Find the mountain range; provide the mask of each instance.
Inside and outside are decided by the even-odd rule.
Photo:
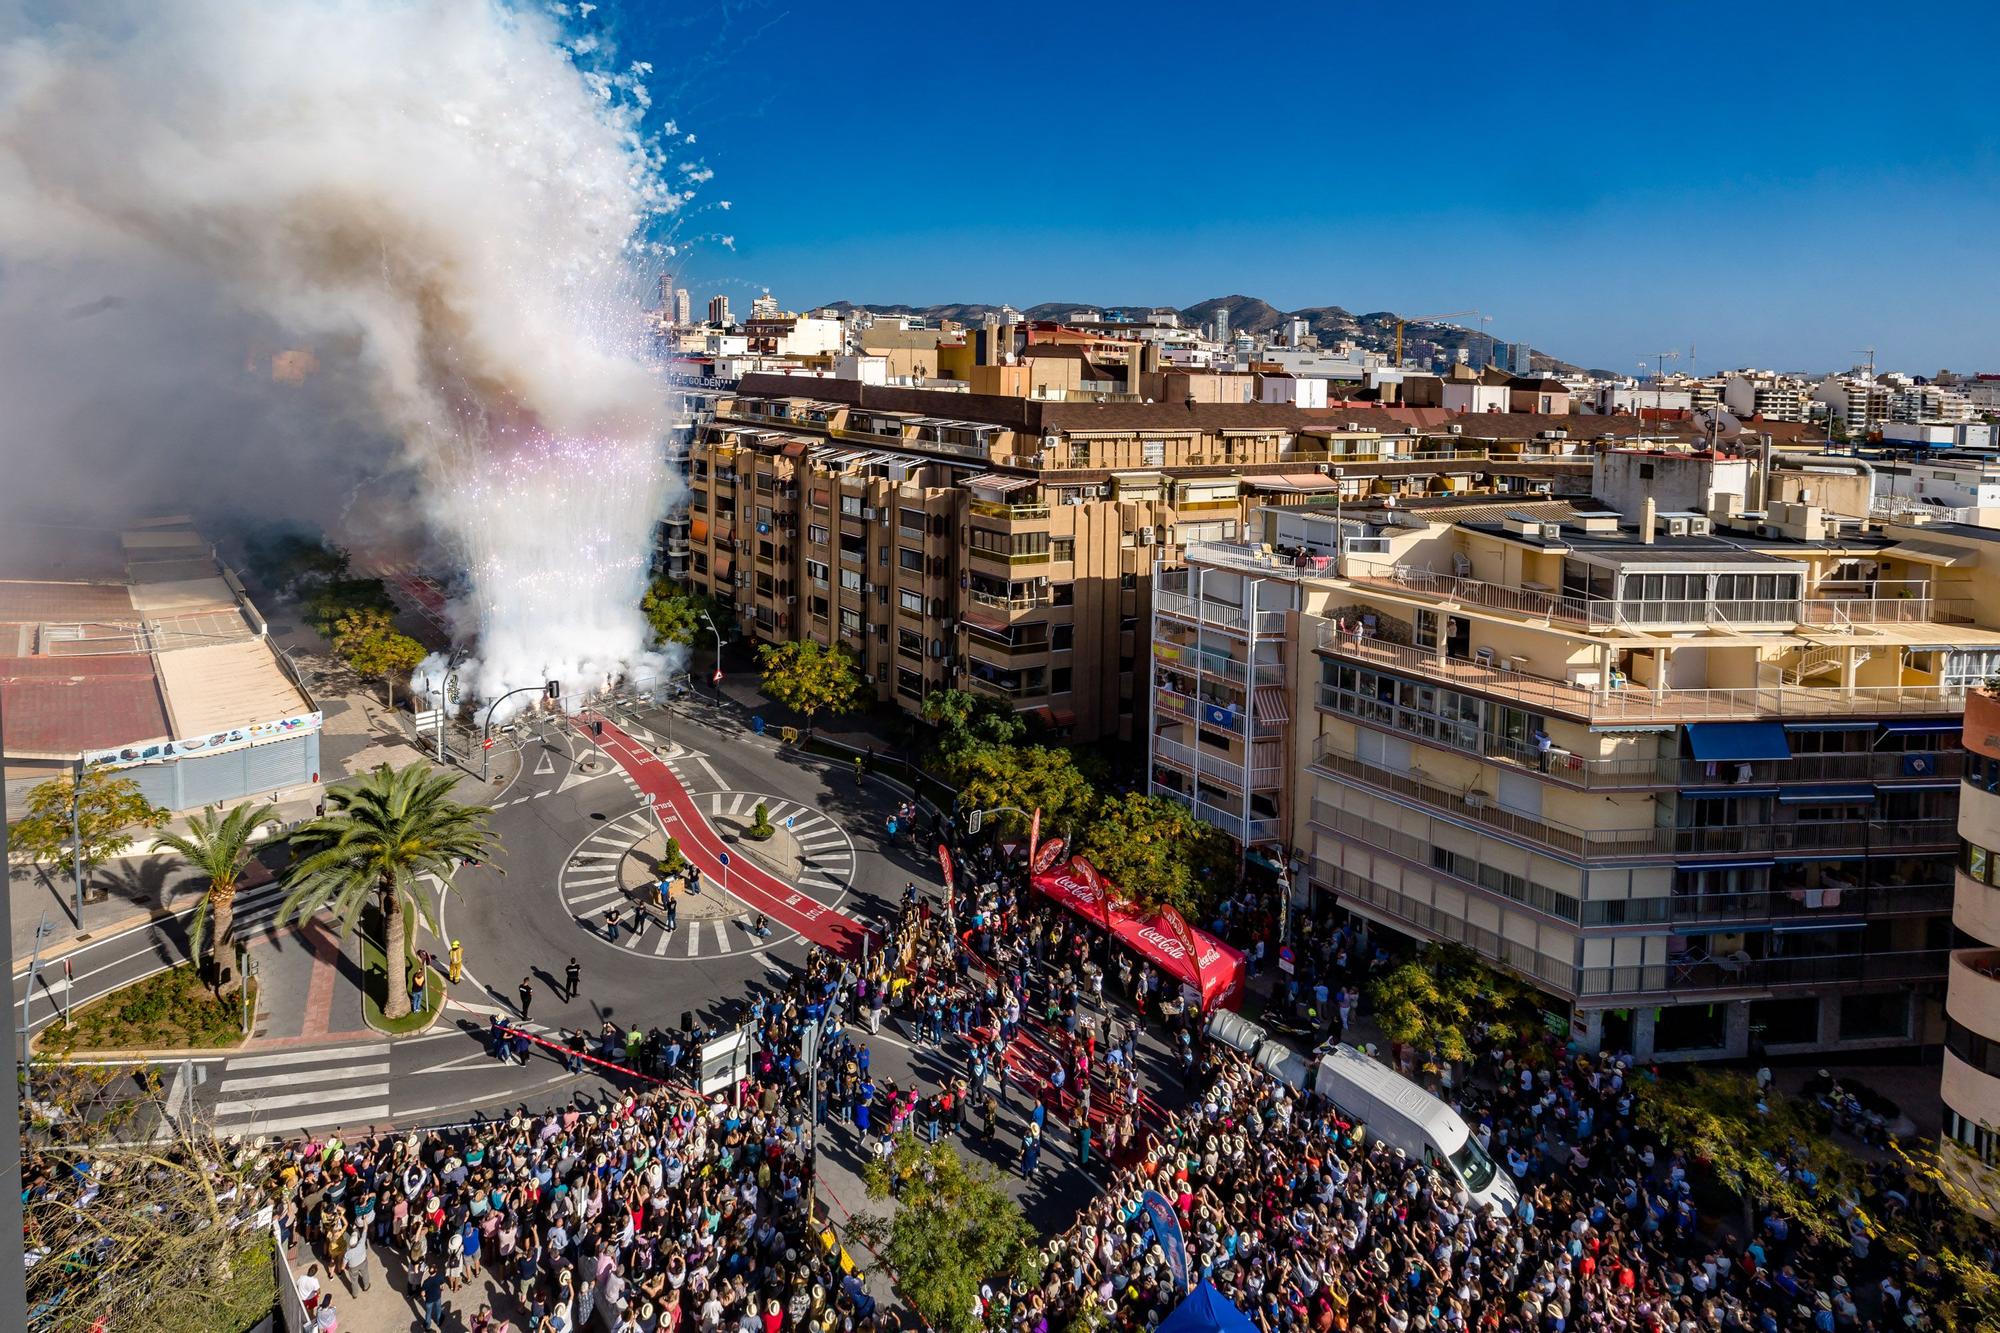
[[[1349,339],[1365,350],[1394,353],[1398,315],[1390,310],[1356,314],[1340,306],[1322,306],[1283,311],[1256,297],[1232,293],[1176,310],[1183,326],[1198,328],[1214,321],[1217,308],[1227,309],[1231,330],[1262,334],[1273,332],[1291,317],[1302,317],[1323,345]],[[973,327],[1003,307],[984,303],[944,303],[921,306],[841,301],[815,307],[843,312],[865,310],[875,314],[922,317],[934,324],[945,319]],[[1466,347],[1478,360],[1491,345],[1491,335],[1476,328],[1425,323],[1410,325],[1405,332],[1406,343],[1420,336],[1451,353]],[[1077,310],[1120,311],[1137,315],[1167,307],[1144,305],[1115,306],[1084,302],[1044,302],[1018,311],[1026,320],[1062,320]],[[1533,370],[1557,373],[1580,373],[1582,368],[1538,349],[1531,349],[1530,364]]]

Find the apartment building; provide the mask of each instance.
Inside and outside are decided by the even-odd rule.
[[[1367,538],[1347,542],[1335,574],[1307,576],[1290,651],[1298,791],[1290,795],[1292,854],[1307,863],[1310,891],[1416,939],[1456,939],[1542,988],[1580,1042],[1666,1059],[1900,1046],[1943,1038],[1962,753],[1958,729],[1967,691],[2000,667],[2000,532],[1955,523],[1885,528],[1799,501],[1776,500],[1746,515],[1734,462],[1691,452],[1635,451],[1614,465],[1651,483],[1626,513],[1592,501],[1452,502],[1344,515],[1367,523]],[[1653,496],[1694,493],[1699,508],[1667,513]]]
[[[1966,765],[1958,809],[1958,846],[1951,920],[1961,945],[1950,954],[1941,1086],[1945,1133],[1989,1167],[2000,1161],[2000,694],[1981,688],[1967,696],[1963,728]]]
[[[1730,374],[1721,389],[1721,404],[1733,415],[1740,419],[1761,418],[1765,421],[1802,422],[1807,418],[1807,387],[1797,379],[1756,372]]]
[[[1176,564],[1185,544],[1236,540],[1258,486],[1276,483],[1296,498],[1338,489],[1446,495],[1458,487],[1566,483],[1588,471],[1583,455],[1461,444],[1443,429],[1435,442],[1388,434],[1395,421],[1346,421],[1344,409],[1310,410],[1289,404],[1056,400],[947,387],[878,385],[820,375],[751,374],[716,401],[713,420],[697,431],[689,459],[687,582],[734,608],[747,634],[763,642],[805,637],[855,650],[879,699],[917,712],[929,691],[956,687],[990,693],[1075,739],[1134,738],[1135,700],[1142,719],[1152,574],[1156,563]],[[1015,366],[1002,361],[985,380],[1000,385]]]
[[[1838,423],[1838,429],[1851,438],[1861,438],[1880,428],[1889,418],[1891,387],[1876,379],[1854,376],[1832,376],[1814,387],[1810,395],[1811,402],[1823,405],[1829,417]]]

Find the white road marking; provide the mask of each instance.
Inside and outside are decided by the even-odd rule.
[[[602,873],[580,874],[572,874],[564,880],[569,887],[578,888],[611,882],[619,878],[619,872],[615,870],[606,870]],[[592,872],[597,872],[600,867],[591,867]]]
[[[386,1042],[360,1046],[330,1047],[285,1052],[276,1054],[233,1057],[228,1062],[229,1071],[264,1068],[366,1057],[386,1057],[390,1048]]]
[[[573,853],[570,859],[574,861],[603,861],[608,862],[620,860],[625,855],[624,851],[606,852],[580,850]]]
[[[722,920],[718,919],[713,921],[714,928],[719,950],[725,954],[730,952],[730,942],[726,923]]]
[[[229,1077],[227,1071],[219,1086],[221,1091],[230,1093],[255,1091],[260,1089],[333,1082],[349,1078],[375,1078],[389,1075],[392,1067],[386,1062],[365,1065],[345,1065],[313,1070],[302,1070],[245,1078]]]
[[[807,817],[796,822],[793,829],[794,834],[801,834],[821,826],[831,827],[831,823],[823,816],[816,814],[812,814]]]
[[[685,956],[692,957],[698,956],[701,933],[699,920],[690,924],[688,928],[688,946]]]
[[[722,787],[724,784],[720,776],[706,758],[697,756],[695,760],[707,774],[711,782],[717,787]]]
[[[625,892],[622,886],[615,885],[609,889],[595,890],[590,893],[571,897],[568,901],[572,909],[580,909],[589,904],[599,902],[614,896],[621,896]]]
[[[215,1128],[221,1134],[241,1133],[263,1129],[269,1125],[280,1132],[330,1126],[337,1127],[386,1121],[389,1117],[389,1106],[385,1101],[364,1106],[349,1107],[296,1117],[287,1117],[275,1121],[270,1117],[259,1115],[245,1121],[216,1123]]]
[[[605,844],[620,848],[621,852],[625,848],[627,838],[618,836],[612,832],[601,832],[588,837],[587,842]]]
[[[653,948],[653,956],[659,957],[664,955],[668,946],[672,939],[672,933],[663,928],[659,932],[659,937]]]
[[[539,762],[533,771],[533,775],[538,776],[555,775],[555,767],[550,752],[545,749],[541,755]]]
[[[218,1102],[213,1111],[217,1118],[254,1114],[319,1103],[355,1100],[365,1098],[386,1098],[390,1087],[385,1081],[346,1088],[332,1088],[281,1096]]]
[[[735,793],[732,798],[727,814],[733,816],[739,814],[750,799],[747,794]]]

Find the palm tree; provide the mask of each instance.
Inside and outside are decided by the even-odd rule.
[[[406,927],[412,913],[436,932],[433,910],[418,881],[432,874],[448,887],[457,862],[486,859],[492,836],[485,822],[490,808],[460,804],[449,798],[459,778],[451,774],[433,774],[425,764],[415,762],[399,771],[381,764],[354,787],[332,789],[327,795],[333,811],[304,825],[292,835],[302,854],[288,875],[289,894],[279,912],[280,922],[302,920],[323,908],[331,908],[343,938],[352,932],[363,910],[372,902],[381,912],[388,982],[383,1017],[393,1019],[409,1015]]]
[[[208,890],[196,905],[188,929],[190,955],[200,961],[203,941],[212,918],[212,963],[217,991],[223,991],[233,980],[227,969],[225,950],[234,942],[233,900],[239,888],[243,872],[266,843],[257,839],[257,830],[277,813],[275,804],[252,805],[245,803],[223,813],[219,806],[210,805],[190,821],[188,833],[161,836],[155,846],[178,852],[209,880]]]

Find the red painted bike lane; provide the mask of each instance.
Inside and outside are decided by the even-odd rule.
[[[696,801],[662,761],[609,720],[587,712],[573,722],[636,782],[671,836],[677,837],[682,852],[701,874],[705,883],[723,886],[752,911],[766,914],[773,923],[845,956],[859,957],[865,926],[823,904],[758,867],[741,850],[731,851],[726,877],[720,858],[728,846],[701,812]],[[602,734],[593,736],[590,725],[601,724]]]

